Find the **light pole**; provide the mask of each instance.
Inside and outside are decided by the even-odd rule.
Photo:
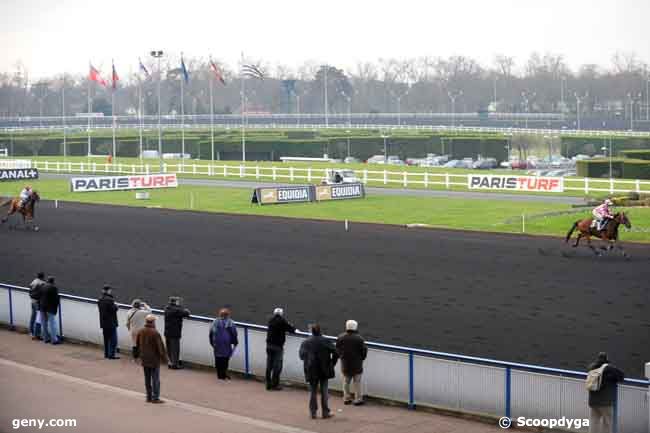
[[[566,81],[566,77],[562,76],[560,81],[561,87],[561,98],[560,109],[562,114],[564,115],[565,109],[565,95]]]
[[[533,98],[536,96],[536,92],[532,92],[532,93],[526,90],[521,93],[524,102],[525,112],[525,127],[527,130],[528,126],[528,119],[530,110],[529,106],[529,102],[530,102],[529,98]]]
[[[630,105],[629,113],[630,117],[630,130],[634,130],[634,104],[635,100],[634,97],[635,96],[630,93],[628,93],[628,97]],[[639,92],[638,96],[639,100],[642,96]]]
[[[586,98],[588,97],[588,92],[585,92],[584,96],[580,96],[577,92],[573,92],[576,99],[576,105],[577,125],[577,129],[579,130],[581,129],[580,116],[581,112],[580,107],[581,102]]]
[[[327,75],[329,67],[328,65],[323,65],[322,67],[324,70],[323,78],[324,100],[324,110],[325,122],[325,126],[328,127],[328,86]]]
[[[161,82],[162,78],[161,67],[161,58],[163,55],[163,51],[158,50],[156,51],[151,51],[150,54],[152,57],[157,59],[158,69],[157,97],[158,101],[158,149],[160,169],[160,173],[163,173],[163,166],[162,143],[161,113]]]
[[[497,82],[498,78],[496,74],[495,73],[493,84],[493,98],[494,96],[493,105],[495,114],[498,110],[497,109]]]
[[[448,95],[450,99],[451,103],[452,111],[452,129],[455,125],[455,104],[456,98],[463,95],[463,94],[462,90],[460,90],[456,92],[448,91]]]
[[[384,131],[381,132],[381,137],[383,138],[384,142],[384,164],[387,164],[388,159],[387,158],[387,140],[390,136],[388,132]]]
[[[347,95],[345,92],[341,91],[340,93],[343,97],[347,99],[347,119],[348,117],[347,127],[350,128],[351,126],[351,96]]]
[[[62,107],[62,117],[63,139],[63,156],[65,161],[67,154],[66,148],[67,142],[66,144],[67,139],[66,134],[66,124],[65,117],[66,113],[65,106],[65,74],[64,72],[62,79],[61,93]]]
[[[609,154],[609,177],[611,180],[612,176],[612,140],[610,136],[609,141],[609,151],[608,153],[608,148],[606,146],[600,147],[604,154],[610,153]],[[607,143],[607,141],[604,142]]]
[[[650,87],[650,75],[646,80],[646,121],[650,121],[650,91],[649,93]]]
[[[350,135],[351,131],[350,130],[346,130],[347,138],[347,156],[348,158],[351,156],[350,147]]]

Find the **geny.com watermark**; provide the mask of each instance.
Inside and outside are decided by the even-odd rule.
[[[589,419],[572,419],[564,417],[557,419],[544,419],[519,417],[514,420],[508,417],[501,417],[498,423],[501,428],[506,429],[510,428],[511,426],[522,427],[536,427],[555,428],[580,429],[584,427],[589,427]]]
[[[14,419],[12,421],[12,429],[18,429],[22,427],[36,427],[40,430],[44,428],[51,427],[77,427],[77,419]]]

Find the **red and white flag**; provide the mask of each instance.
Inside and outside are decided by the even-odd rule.
[[[91,65],[90,64],[89,80],[94,81],[102,85],[102,86],[106,86],[107,84],[105,80],[101,77],[99,71]]]

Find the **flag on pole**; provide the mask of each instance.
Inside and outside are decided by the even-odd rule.
[[[182,53],[181,56],[181,68],[183,76],[184,79],[186,84],[188,83],[189,79],[189,74],[186,67],[184,61]]]
[[[119,78],[116,71],[115,66],[113,60],[112,63],[112,86],[113,90],[115,90],[117,86],[117,81],[119,81]]]
[[[101,77],[99,71],[90,64],[89,80],[94,81],[104,86],[108,85],[107,84],[105,80]]]
[[[213,71],[217,79],[224,85],[226,85],[226,83],[223,77],[222,73],[220,69],[214,62],[211,58],[209,62],[211,70]]]
[[[245,64],[242,66],[242,70],[241,72],[243,76],[246,76],[262,80],[263,81],[265,77],[264,74],[257,66],[249,64]]]
[[[150,74],[149,72],[143,63],[142,62],[140,58],[139,59],[139,68],[142,73],[144,73],[146,79],[147,78],[151,75]]]

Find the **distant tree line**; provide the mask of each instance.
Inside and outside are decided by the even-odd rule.
[[[645,119],[649,66],[633,53],[616,53],[608,66],[585,64],[575,70],[570,70],[563,55],[533,53],[524,64],[517,65],[513,57],[498,54],[490,66],[482,65],[474,59],[465,56],[388,59],[381,58],[374,62],[360,62],[351,70],[308,62],[297,68],[263,62],[256,62],[266,75],[264,80],[248,79],[246,85],[247,111],[274,113],[323,113],[325,101],[325,83],[327,83],[327,104],[329,113],[348,113],[411,112],[468,112],[484,111],[576,114],[578,106],[582,115],[629,117],[632,112],[636,118]],[[63,108],[61,89],[65,85],[65,110],[68,116],[87,111],[89,82],[87,75],[58,75],[47,79],[31,80],[27,69],[19,63],[13,71],[0,73],[0,116],[60,116]],[[236,67],[217,62],[226,82],[225,86],[215,79],[207,58],[186,58],[190,79],[185,86],[184,101],[186,114],[210,114],[209,80],[214,80],[214,113],[241,113],[240,78]],[[157,85],[158,73],[153,59],[143,59],[151,75],[146,79],[142,73],[129,75],[122,69],[115,96],[116,114],[137,114],[139,109],[139,92],[142,92],[144,114],[157,114]],[[161,110],[163,114],[180,113],[180,75],[172,73],[179,68],[177,59],[165,58],[161,70]],[[111,115],[111,86],[103,87],[93,82],[90,86],[93,111]],[[110,68],[105,68],[103,78],[110,80]]]

